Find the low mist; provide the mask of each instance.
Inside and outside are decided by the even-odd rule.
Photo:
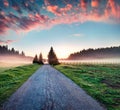
[[[22,65],[31,64],[32,64],[32,57],[26,57],[12,56],[0,56],[0,67],[11,67],[12,66],[13,67]]]
[[[72,63],[75,64],[73,63],[77,64],[75,63],[86,64],[120,64],[120,58],[112,58],[110,59],[96,59],[82,60],[60,60],[61,63],[69,63],[67,64],[71,63],[72,65]]]

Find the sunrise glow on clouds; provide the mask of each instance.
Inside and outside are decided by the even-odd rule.
[[[47,0],[41,1],[41,3],[38,2],[38,0],[1,0],[0,3],[0,33],[1,35],[6,33],[9,30],[20,31],[24,31],[29,32],[29,31],[37,29],[42,30],[47,28],[51,28],[56,25],[63,24],[70,24],[80,22],[78,23],[83,23],[89,21],[99,22],[114,23],[120,23],[120,4],[114,0],[90,0],[92,1],[86,0],[82,0],[71,2],[67,2],[67,0],[60,0],[62,1],[61,4],[58,3],[51,0]],[[49,12],[48,16],[46,13],[42,14],[41,15],[42,11],[43,11]],[[9,39],[7,41],[3,41],[3,43],[8,43],[13,41],[11,40],[10,42]],[[0,42],[1,43],[2,43],[2,39]]]
[[[24,50],[27,55],[35,56],[34,55],[34,54],[43,50],[44,55],[47,57],[47,53],[51,45],[52,46],[53,46],[58,54],[58,56],[65,57],[71,53],[72,52],[78,51],[85,48],[95,48],[107,46],[114,46],[119,45],[120,39],[120,1],[118,0],[0,0],[0,45],[9,45],[11,48],[14,47],[19,50]],[[32,51],[31,48],[31,44],[32,46]]]

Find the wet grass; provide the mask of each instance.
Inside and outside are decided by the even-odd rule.
[[[63,64],[61,65],[55,66],[55,68],[62,72],[65,75],[75,82],[78,85],[83,88],[86,92],[97,100],[102,104],[109,110],[120,110],[120,65],[90,65],[85,64],[77,65],[67,65]]]
[[[0,67],[0,74],[4,71],[8,69],[6,68]]]
[[[0,67],[0,74],[4,72],[4,71],[12,68],[14,67]]]
[[[6,68],[0,68],[0,106],[2,106],[2,105],[7,99],[8,98],[13,94],[11,93],[14,93],[27,79],[41,66],[39,65],[27,65],[25,66],[21,66],[10,69]]]

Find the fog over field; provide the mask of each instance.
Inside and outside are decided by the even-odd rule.
[[[76,63],[80,63],[87,64],[85,63],[92,64],[120,64],[120,59],[118,58],[112,58],[110,59],[98,59],[84,60],[60,60],[61,63],[74,63],[72,64]]]
[[[14,67],[22,65],[31,64],[32,64],[32,58],[26,57],[10,56],[0,56],[0,67]]]
[[[22,57],[8,56],[0,56],[0,67],[15,67],[28,64],[32,64],[32,60],[34,59],[31,58],[22,58],[24,57],[20,58]],[[59,60],[60,63],[64,63],[77,64],[75,63],[82,64],[120,64],[120,59],[118,58],[113,58],[109,59],[98,59],[84,60]]]

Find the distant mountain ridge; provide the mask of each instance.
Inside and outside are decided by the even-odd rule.
[[[92,59],[98,59],[113,58],[120,58],[120,46],[116,47],[109,47],[103,48],[91,49],[93,48],[85,49],[81,50],[83,51],[73,53],[69,55],[68,60],[77,60]]]

